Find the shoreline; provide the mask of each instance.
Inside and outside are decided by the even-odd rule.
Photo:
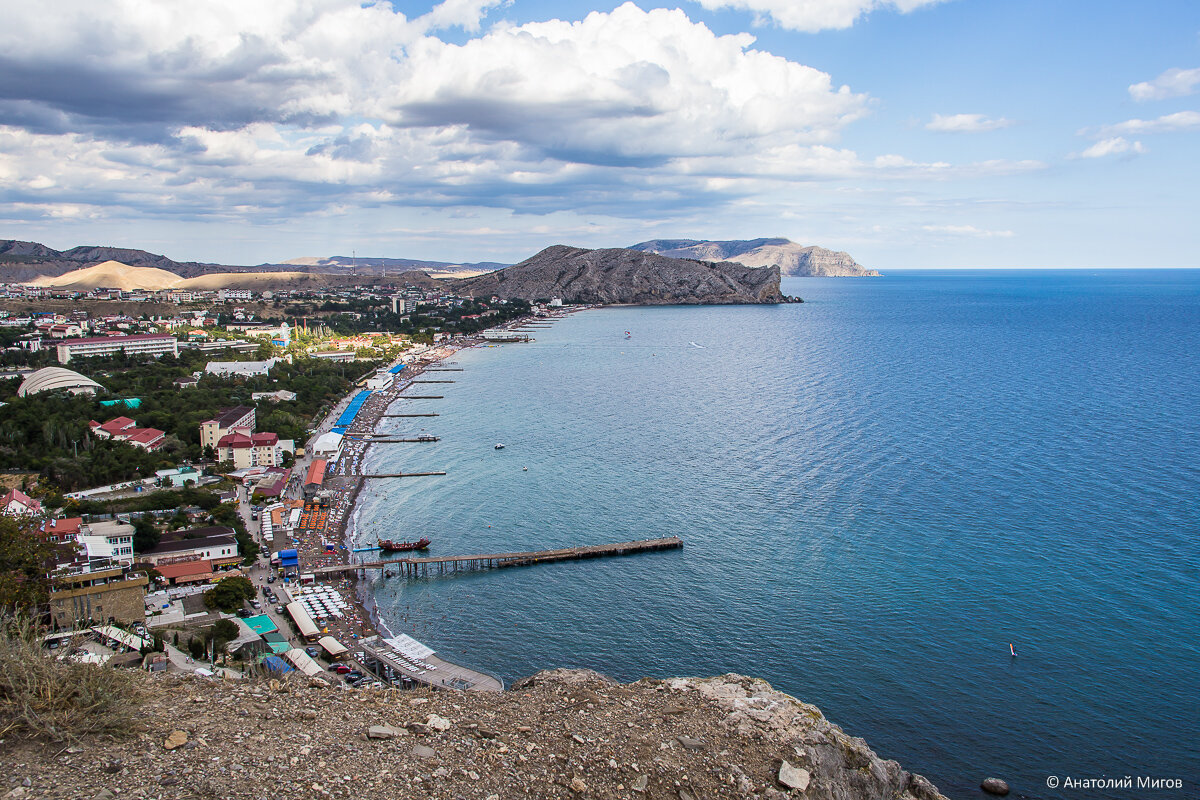
[[[336,459],[328,464],[322,491],[333,493],[325,527],[318,528],[296,528],[292,533],[295,547],[301,551],[302,574],[316,567],[353,565],[356,561],[354,550],[361,506],[357,503],[365,485],[364,462],[370,442],[365,437],[374,436],[384,415],[405,390],[431,366],[443,363],[461,351],[475,347],[496,345],[481,335],[432,347],[412,362],[397,361],[391,368],[404,364],[405,368],[386,389],[372,391],[345,429],[343,443]],[[367,581],[355,573],[321,584],[333,588],[346,600],[350,610],[345,619],[326,620],[323,627],[353,651],[361,640],[377,635],[387,639],[396,635],[383,620]],[[331,429],[354,397],[366,389],[357,386],[337,402],[308,443],[314,442],[323,431]],[[583,308],[574,308],[543,316],[527,316],[507,323],[502,330],[521,328],[532,322],[549,322],[561,319]]]

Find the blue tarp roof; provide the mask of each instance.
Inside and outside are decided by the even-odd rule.
[[[332,427],[331,430],[332,432],[340,434],[344,434],[348,429],[345,425],[340,427]]]
[[[298,551],[295,549],[280,550],[280,560],[282,566],[298,566]]]
[[[391,374],[398,374],[406,368],[406,365],[402,364],[390,368],[389,372]]]
[[[362,390],[354,396],[345,410],[336,421],[335,426],[349,426],[353,421],[360,409],[372,392],[371,390]]]
[[[293,671],[293,668],[278,656],[272,655],[263,659],[261,663],[269,670],[273,672],[284,673]]]

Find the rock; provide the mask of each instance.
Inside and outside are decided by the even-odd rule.
[[[399,729],[389,725],[377,725],[370,726],[367,732],[367,739],[389,740],[393,739],[404,733],[403,729]]]
[[[425,723],[430,729],[441,732],[449,730],[452,725],[451,721],[436,714],[431,714]]]
[[[174,750],[187,744],[188,742],[188,736],[186,732],[181,730],[175,730],[170,733],[164,741],[164,748],[169,751]]]
[[[159,785],[165,787],[174,786],[179,784],[179,779],[175,777],[171,776],[166,776],[159,781]]]
[[[788,761],[783,760],[779,768],[778,779],[781,784],[791,789],[802,791],[806,790],[810,781],[810,774],[808,770],[792,766]]]
[[[454,292],[479,297],[495,296],[530,299],[560,296],[565,302],[582,303],[653,305],[683,304],[782,303],[779,266],[769,266],[757,269],[730,262],[711,263],[677,259],[635,250],[618,248],[591,250],[554,245],[516,265],[474,277],[450,281]],[[518,681],[512,688],[520,690],[529,685]]]
[[[422,759],[431,759],[436,757],[436,752],[431,748],[425,745],[418,744],[413,747],[413,755]]]
[[[997,778],[987,778],[981,784],[981,789],[986,793],[998,796],[1004,796],[1009,794],[1010,788],[1006,782]]]
[[[17,800],[20,798],[24,798],[29,795],[29,790],[23,786],[19,786],[14,788],[4,795],[5,798],[12,798],[13,800]]]
[[[702,741],[688,736],[677,736],[676,739],[681,746],[689,750],[700,750],[704,748],[704,745]]]
[[[300,711],[298,715],[300,719],[308,721],[314,721],[319,718],[316,711],[309,709],[305,709]]]
[[[691,792],[684,788],[680,788],[678,791],[679,800],[696,800],[695,796]]]
[[[732,261],[751,267],[778,265],[784,276],[834,277],[839,276],[879,276],[878,271],[863,267],[845,252],[835,251],[815,246],[803,246],[782,238],[768,239],[721,241],[673,240],[654,240],[633,245],[631,249],[656,253],[675,258],[689,258],[710,261]]]
[[[112,791],[106,788],[103,788],[93,796],[92,800],[114,800],[114,795]]]
[[[577,794],[581,794],[587,790],[587,785],[580,777],[573,777],[570,783],[570,787],[571,791]]]
[[[646,793],[648,786],[648,775],[642,773],[632,786],[632,791],[639,793]]]
[[[121,772],[125,767],[124,761],[120,759],[114,759],[105,763],[102,768],[105,773],[114,774]]]

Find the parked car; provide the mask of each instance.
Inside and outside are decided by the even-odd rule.
[[[304,648],[305,653],[311,657],[311,658],[316,659],[320,657],[322,653],[322,648],[315,646],[309,646]]]
[[[269,584],[273,584],[277,579],[278,578],[274,575],[270,575],[267,579],[267,583]]]
[[[236,613],[238,617],[243,618],[247,618],[253,615],[251,611],[243,607],[238,609]]]
[[[340,675],[344,675],[349,673],[353,671],[353,668],[345,664],[339,663],[331,666],[330,669],[331,669]]]
[[[287,612],[286,607],[282,605],[280,605],[275,608],[276,613],[282,616],[286,616]]]
[[[262,608],[261,602],[256,599],[250,601],[251,606],[257,610]]]

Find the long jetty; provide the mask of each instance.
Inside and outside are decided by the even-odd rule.
[[[379,569],[386,575],[389,570],[396,570],[407,577],[424,577],[429,575],[495,568],[501,568],[564,561],[627,555],[683,548],[683,542],[678,536],[664,538],[632,541],[614,544],[564,548],[550,550],[439,557],[412,557],[390,560],[383,560],[317,568],[313,572],[318,578]]]
[[[442,399],[445,397],[441,395],[399,395],[397,399],[405,400],[410,399]]]
[[[427,372],[461,372],[465,370],[462,368],[440,367],[427,367],[422,371]]]
[[[424,438],[397,438],[375,437],[351,436],[349,438],[369,444],[398,443],[432,443],[440,441],[440,437],[433,436]]]
[[[415,384],[452,384],[457,381],[451,380],[414,380],[410,383]]]
[[[384,414],[380,417],[389,418],[406,418],[429,417],[436,417],[441,415],[438,413],[399,413],[397,414]]]

